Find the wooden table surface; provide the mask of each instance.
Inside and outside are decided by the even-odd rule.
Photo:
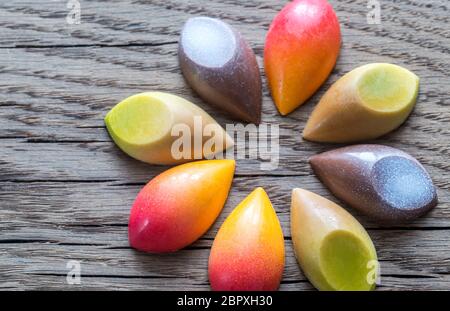
[[[67,24],[67,0],[13,0],[0,2],[0,289],[117,289],[208,290],[207,262],[212,241],[218,228],[233,207],[257,186],[264,186],[280,218],[285,235],[287,252],[282,290],[311,290],[311,286],[299,269],[293,254],[289,228],[290,190],[295,187],[305,188],[338,202],[313,175],[307,157],[337,146],[303,141],[300,134],[310,113],[324,91],[343,74],[360,65],[371,62],[389,62],[405,66],[421,77],[421,85],[417,105],[407,122],[396,131],[372,142],[397,147],[411,154],[424,164],[438,188],[439,204],[432,212],[412,223],[393,227],[382,227],[349,209],[368,230],[376,246],[381,264],[381,283],[378,290],[450,289],[450,80],[450,2],[446,0],[381,0],[381,24],[367,24],[368,0],[331,0],[342,26],[343,44],[336,67],[321,90],[305,104],[287,117],[278,115],[265,85],[263,107],[263,122],[280,124],[280,165],[275,171],[262,171],[257,160],[238,160],[236,173],[228,202],[214,226],[194,244],[174,254],[158,255],[139,253],[129,247],[127,236],[128,213],[135,196],[144,184],[167,167],[147,165],[132,159],[120,151],[110,139],[104,125],[103,118],[108,110],[123,98],[142,91],[159,90],[180,95],[198,104],[223,124],[234,122],[221,112],[206,105],[184,82],[177,61],[177,42],[181,26],[189,17],[206,15],[223,19],[238,29],[248,40],[256,53],[261,69],[265,34],[272,19],[287,1],[261,0],[150,0],[92,0],[81,0],[81,24]],[[69,260],[81,261],[81,285],[71,285],[66,282]]]

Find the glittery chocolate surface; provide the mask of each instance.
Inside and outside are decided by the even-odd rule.
[[[407,158],[396,156],[390,156],[377,161],[373,167],[372,172],[372,179],[375,188],[381,198],[394,208],[405,209],[412,209],[429,204],[433,199],[435,195],[435,190],[431,180],[424,170],[415,163]]]

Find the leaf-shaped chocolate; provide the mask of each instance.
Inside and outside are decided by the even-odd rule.
[[[282,115],[287,115],[304,103],[314,94],[325,81],[331,72],[336,62],[340,50],[341,40],[340,25],[333,8],[327,0],[304,0],[300,1],[290,1],[274,18],[267,33],[264,54],[265,71],[271,94],[277,108]]]
[[[254,52],[240,34],[227,24],[217,19],[205,17],[196,17],[188,20],[183,28],[179,42],[179,61],[184,76],[190,85],[205,101],[230,113],[233,117],[258,124],[261,118],[262,86],[259,69]]]
[[[209,261],[209,279],[213,290],[228,291],[262,291],[277,290],[280,284],[284,267],[285,255],[283,235],[279,220],[267,194],[262,188],[257,188],[240,203],[227,218],[216,235],[211,250]]]
[[[397,128],[407,119],[415,105],[419,87],[419,78],[412,72],[397,65],[386,63],[374,63],[361,66],[349,72],[334,83],[324,95],[310,116],[303,132],[303,137],[308,140],[320,142],[347,143],[373,139],[381,136]]]
[[[363,144],[336,149],[311,157],[310,163],[315,173],[334,195],[348,204],[375,219],[391,224],[400,223],[414,219],[424,214],[438,204],[436,190],[430,177],[424,168],[415,158],[400,150],[388,146]]]
[[[159,253],[172,252],[187,246],[202,236],[214,222],[220,213],[226,201],[231,186],[235,168],[235,161],[227,159],[199,161],[183,164],[170,169],[153,178],[139,193],[131,209],[128,229],[130,246],[141,251]]]
[[[116,144],[126,153],[132,157],[141,161],[153,164],[175,164],[203,158],[211,158],[234,145],[233,139],[226,132],[214,119],[198,106],[178,96],[169,93],[157,92],[144,92],[126,98],[111,109],[105,117],[105,121],[108,131]],[[195,143],[195,138],[199,138],[199,144]],[[214,133],[208,136],[208,132]]]
[[[291,232],[294,251],[299,264],[306,276],[317,289],[329,291],[334,290],[350,290],[354,291],[371,290],[375,288],[375,284],[379,276],[377,254],[374,246],[369,235],[359,222],[343,208],[331,201],[319,195],[303,189],[296,188],[292,190],[291,211]]]

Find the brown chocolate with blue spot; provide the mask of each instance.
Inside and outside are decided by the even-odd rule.
[[[207,102],[226,111],[236,118],[245,121],[259,124],[261,119],[262,85],[259,69],[254,52],[240,34],[227,24],[217,19],[205,17],[196,17],[188,20],[184,26],[181,33],[178,52],[180,65],[184,76],[191,87]]]
[[[429,175],[421,164],[414,158],[405,152],[388,146],[364,144],[346,147],[328,151],[310,158],[310,163],[315,173],[319,178],[331,191],[338,198],[372,218],[388,224],[395,224],[409,221],[421,216],[437,205],[437,196],[436,189]]]

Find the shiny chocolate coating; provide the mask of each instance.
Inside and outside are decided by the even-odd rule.
[[[315,173],[320,179],[331,191],[338,198],[372,218],[388,224],[396,224],[412,220],[426,213],[437,205],[437,196],[436,189],[429,175],[424,168],[415,158],[400,150],[388,146],[364,144],[351,146],[328,151],[310,158],[310,163]]]
[[[235,118],[249,122],[259,124],[261,119],[262,85],[259,69],[254,52],[240,34],[227,24],[217,19],[205,17],[196,17],[188,20],[182,29],[178,51],[179,61],[184,77],[192,88],[207,102],[228,112]]]

